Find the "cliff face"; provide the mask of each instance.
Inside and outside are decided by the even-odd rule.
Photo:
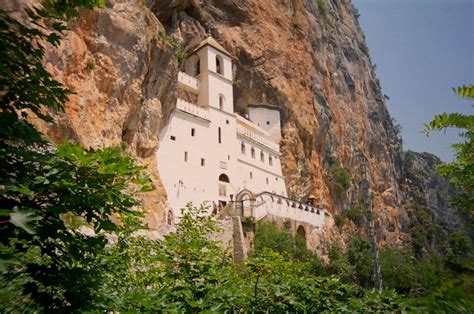
[[[401,207],[401,197],[398,182],[401,172],[401,145],[397,137],[386,108],[370,60],[364,38],[350,3],[346,1],[217,1],[204,1],[200,4],[194,1],[158,1],[152,8],[169,33],[182,41],[186,48],[190,48],[204,38],[206,32],[214,37],[229,51],[233,54],[236,67],[234,91],[237,111],[244,111],[248,104],[269,103],[283,108],[286,118],[284,123],[282,145],[284,174],[291,197],[303,199],[312,193],[331,211],[337,213],[368,197],[356,189],[363,178],[368,179],[374,195],[375,211],[379,213],[380,240],[395,243],[399,241],[399,219],[406,214]],[[329,170],[332,164],[341,165],[349,170],[353,179],[353,185],[346,193],[334,193],[331,183]]]
[[[449,200],[458,193],[447,177],[440,176],[436,171],[436,166],[442,162],[437,156],[427,153],[418,153],[409,151],[404,154],[404,160],[403,177],[401,185],[401,189],[403,193],[404,205],[408,215],[408,219],[402,223],[402,231],[409,233],[412,237],[412,244],[419,245],[422,252],[431,251],[438,251],[443,249],[444,244],[447,240],[450,233],[454,231],[462,229],[461,218],[459,214],[451,204]],[[417,244],[417,237],[421,241],[421,237],[425,239]]]
[[[374,210],[377,214],[377,228],[380,241],[395,244],[400,241],[402,223],[406,218],[399,183],[402,171],[401,143],[398,139],[382,97],[379,83],[375,76],[363,35],[350,2],[341,0],[204,0],[162,0],[126,3],[106,0],[106,8],[83,13],[72,25],[59,50],[51,50],[47,60],[48,68],[67,86],[77,92],[66,105],[65,114],[57,114],[57,124],[41,126],[47,136],[55,141],[74,140],[89,146],[117,145],[122,141],[129,143],[130,149],[143,163],[148,164],[157,189],[145,198],[145,206],[151,211],[149,221],[153,227],[161,223],[166,195],[160,182],[154,153],[158,146],[158,135],[175,103],[175,91],[179,52],[172,48],[170,42],[178,41],[187,51],[210,34],[233,55],[235,64],[234,83],[235,109],[243,112],[248,104],[268,103],[281,107],[285,113],[282,146],[283,171],[291,197],[304,199],[313,193],[330,212],[337,213],[369,197],[368,192],[357,189],[361,180],[368,180],[373,196]],[[332,165],[339,165],[348,169],[353,179],[351,188],[335,194],[330,171]]]

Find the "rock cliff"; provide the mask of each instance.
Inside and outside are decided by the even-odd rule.
[[[305,199],[312,193],[331,212],[338,213],[372,196],[377,222],[378,240],[382,243],[399,244],[403,237],[403,222],[408,220],[399,183],[402,178],[402,147],[382,97],[380,84],[375,75],[367,47],[352,4],[344,0],[154,0],[126,2],[107,0],[105,8],[86,12],[70,23],[70,29],[59,50],[51,50],[46,61],[48,67],[60,81],[76,92],[67,104],[64,114],[56,114],[56,124],[41,125],[46,135],[54,141],[73,140],[92,147],[118,144],[124,140],[141,162],[148,165],[153,177],[156,190],[145,197],[145,207],[150,210],[149,224],[157,227],[163,220],[163,205],[167,198],[160,181],[154,153],[158,146],[159,131],[165,125],[168,115],[175,105],[177,73],[182,52],[191,49],[210,34],[233,55],[235,65],[234,78],[235,110],[243,112],[248,104],[268,103],[281,107],[285,114],[282,145],[283,170],[291,198]],[[333,165],[346,168],[353,179],[350,187],[339,192],[335,191],[331,170]],[[370,192],[359,189],[361,180],[369,180]]]
[[[426,254],[430,252],[439,252],[445,250],[449,235],[454,231],[464,230],[470,232],[461,223],[462,218],[454,207],[450,204],[450,199],[458,193],[448,178],[439,175],[436,171],[436,166],[442,162],[437,156],[427,153],[418,153],[411,151],[407,151],[404,155],[403,177],[401,183],[401,188],[403,195],[404,203],[408,216],[406,220],[401,223],[402,227],[401,230],[410,235],[409,241],[415,249],[420,251],[419,254]]]

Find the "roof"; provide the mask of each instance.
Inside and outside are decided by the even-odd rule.
[[[231,54],[212,37],[208,37],[198,45],[193,51],[194,54],[206,46],[208,46],[208,45],[221,52],[225,54],[230,57],[231,57]]]

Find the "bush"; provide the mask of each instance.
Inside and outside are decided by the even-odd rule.
[[[364,215],[364,210],[362,206],[360,205],[354,205],[349,209],[339,214],[335,217],[335,222],[336,226],[340,227],[345,224],[346,221],[349,220],[353,222],[356,226],[360,226],[363,223],[365,214]]]
[[[254,243],[254,254],[258,256],[262,252],[269,249],[275,252],[277,252],[295,261],[306,262],[317,260],[313,265],[321,264],[319,258],[311,251],[306,248],[306,242],[302,237],[298,236],[293,237],[287,228],[281,229],[273,222],[269,223],[263,223],[259,224],[255,234]]]
[[[334,165],[330,167],[330,173],[331,189],[334,194],[339,198],[343,197],[346,191],[350,188],[352,180],[351,176],[348,170],[340,166]]]

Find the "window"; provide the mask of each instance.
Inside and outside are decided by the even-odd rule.
[[[230,155],[228,155],[228,160],[230,160]]]
[[[173,213],[170,209],[168,212],[167,219],[167,223],[168,225],[172,225],[174,221]]]
[[[218,180],[221,182],[230,183],[229,177],[225,174],[223,173],[219,176]]]
[[[266,121],[266,124],[269,125],[270,125],[270,121]]]
[[[251,151],[251,157],[254,158],[255,158],[255,150],[252,146]]]
[[[198,59],[195,65],[193,72],[194,76],[196,76],[200,74],[200,60]]]
[[[253,177],[253,173],[251,172],[249,174],[251,180]]]
[[[184,161],[187,162],[188,160],[188,153],[186,150],[184,153]]]
[[[269,156],[269,165],[272,166],[273,165],[273,161],[272,156]]]
[[[263,150],[260,155],[261,162],[264,162],[265,161],[264,156]]]
[[[219,196],[221,197],[225,197],[226,195],[226,185],[224,184],[219,184]]]
[[[193,128],[191,128],[191,136],[194,137],[195,135],[195,129]]]
[[[201,166],[205,166],[205,159],[203,158],[201,158]]]
[[[217,57],[216,55],[216,72],[219,74],[223,75],[223,66],[222,57],[218,55]]]
[[[221,136],[221,127],[218,127],[218,143],[222,143]]]
[[[230,124],[230,121],[228,120],[226,120],[226,124]]]
[[[242,154],[246,154],[246,147],[244,143],[242,141],[241,146],[241,152]]]
[[[269,180],[270,179],[266,178],[266,184],[269,184]]]
[[[220,110],[224,110],[225,99],[223,95],[221,93],[219,96],[219,108]]]
[[[170,136],[170,140],[175,141],[176,139],[176,137],[174,136]]]

